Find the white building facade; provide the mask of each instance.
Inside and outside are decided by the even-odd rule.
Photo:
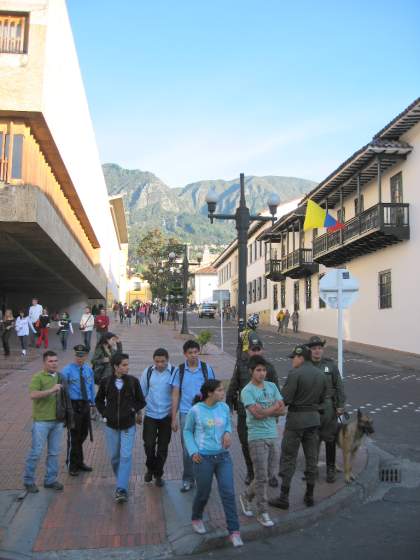
[[[216,269],[211,266],[205,266],[197,269],[194,273],[194,300],[196,304],[208,303],[213,302],[213,291],[217,289],[218,283],[218,277]]]

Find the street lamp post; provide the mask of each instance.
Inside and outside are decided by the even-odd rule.
[[[176,250],[183,253],[182,268],[182,280],[183,292],[182,296],[183,302],[181,333],[182,334],[189,334],[187,316],[188,285],[189,273],[189,265],[195,265],[199,266],[202,260],[202,256],[197,254],[197,262],[193,262],[189,261],[188,256],[188,245],[181,245],[173,249],[176,249],[169,254],[169,258],[172,262],[176,259]]]
[[[240,202],[235,214],[216,214],[215,212],[218,200],[218,195],[214,190],[209,192],[206,197],[206,201],[208,206],[208,216],[212,224],[214,219],[225,220],[235,220],[235,224],[237,232],[238,262],[238,352],[240,347],[240,333],[244,328],[246,320],[247,280],[246,274],[247,264],[247,252],[248,232],[250,224],[255,221],[266,222],[272,221],[274,225],[277,208],[280,202],[278,195],[274,193],[271,194],[267,202],[272,217],[265,216],[251,215],[246,203],[245,195],[244,174],[240,173]]]

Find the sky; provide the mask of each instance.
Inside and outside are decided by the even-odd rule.
[[[137,0],[66,0],[102,162],[112,162],[127,168],[153,172],[172,188],[205,179],[233,179],[243,172],[247,175],[280,175],[322,180],[416,98],[420,96],[420,2],[416,0],[299,0]]]

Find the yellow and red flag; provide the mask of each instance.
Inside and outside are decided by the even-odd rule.
[[[343,228],[344,226],[341,222],[337,221],[334,217],[329,214],[326,209],[323,208],[311,200],[309,199],[307,203],[304,225],[304,231],[316,228],[320,228],[323,227],[327,228],[327,231],[335,231]]]

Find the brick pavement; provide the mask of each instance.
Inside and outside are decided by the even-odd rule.
[[[183,467],[179,433],[173,435],[165,471],[166,487],[162,489],[144,483],[144,457],[141,434],[137,434],[128,503],[122,506],[113,502],[114,479],[105,448],[102,422],[94,422],[94,443],[85,442],[86,462],[94,467],[93,473],[84,473],[76,478],[70,477],[65,470],[63,453],[60,479],[65,485],[64,492],[51,496],[37,536],[32,544],[32,552],[41,552],[82,549],[121,548],[165,544],[170,536],[167,522],[171,507],[175,513],[175,524],[188,531],[192,494],[185,496],[177,492]],[[32,350],[26,359],[12,358],[10,370],[2,366],[7,375],[0,380],[0,497],[22,487],[21,479],[26,454],[30,445],[31,409],[27,388],[32,374],[41,368],[40,351]],[[174,331],[171,325],[130,326],[113,323],[112,328],[121,338],[124,350],[130,354],[130,373],[139,374],[150,362],[153,349],[159,346],[166,346],[175,365],[182,360],[182,344],[186,337]],[[229,379],[233,368],[233,359],[210,345],[209,354],[203,358],[214,366],[218,378]],[[217,492],[213,492],[207,510],[206,524],[210,530],[225,527],[223,512]],[[238,439],[233,437],[232,452],[237,495],[242,491],[245,468]],[[302,457],[300,457],[291,492],[291,511],[303,509]],[[330,485],[321,482],[317,487],[316,494],[319,501],[333,494],[344,485],[342,480]],[[354,471],[359,472],[364,466],[366,455],[362,452]],[[60,353],[60,361],[63,365],[71,360],[72,352]],[[37,481],[42,483],[43,470],[41,461]],[[7,533],[14,530],[12,525],[3,528],[7,543]],[[241,524],[254,523],[253,519],[242,517]],[[75,344],[79,339],[77,331],[70,342]],[[288,513],[275,511],[279,519]],[[270,495],[276,495],[278,490],[270,490]],[[171,532],[175,525],[171,518]],[[29,497],[35,501],[39,495]],[[49,492],[42,488],[41,493]]]

